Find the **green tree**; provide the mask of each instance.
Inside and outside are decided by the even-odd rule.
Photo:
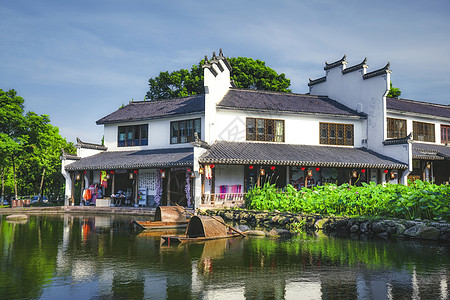
[[[400,89],[395,87],[394,88],[392,82],[390,82],[390,89],[388,94],[387,97],[398,98],[400,97],[401,93]]]
[[[182,69],[168,73],[168,71],[160,72],[159,76],[149,79],[149,90],[144,98],[152,100],[165,99],[190,96],[204,93],[203,76],[203,70],[202,66],[206,60],[201,60],[198,65],[193,65],[190,70]],[[255,60],[251,58],[239,57],[234,58],[227,58],[232,68],[231,77],[237,87],[244,88],[285,92],[292,92],[288,88],[290,85],[290,80],[286,78],[284,73],[278,74],[276,71],[265,65],[265,61]]]
[[[48,115],[38,115],[33,112],[23,113],[24,98],[17,96],[16,92],[12,90],[6,92],[0,89],[0,167],[2,167],[5,179],[4,181],[6,193],[11,193],[14,185],[14,194],[30,195],[31,194],[41,194],[41,181],[47,193],[55,199],[59,194],[63,193],[64,181],[60,173],[61,163],[60,158],[62,148],[67,152],[74,152],[75,149],[72,143],[67,143],[65,139],[60,136],[58,128],[50,124],[50,119]]]
[[[27,141],[28,137],[25,133],[26,126],[23,114],[24,108],[24,101],[22,97],[18,96],[15,90],[4,91],[0,88],[0,161],[3,171],[10,161],[13,170],[14,186],[14,193],[17,198],[16,162],[17,157],[23,149],[23,147]]]

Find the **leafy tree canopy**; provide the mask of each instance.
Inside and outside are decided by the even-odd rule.
[[[183,97],[204,93],[203,79],[203,68],[204,60],[201,60],[198,65],[193,65],[190,71],[186,69],[182,69],[168,73],[168,71],[160,72],[159,76],[149,79],[149,90],[146,95],[147,99],[153,100]],[[234,58],[226,58],[232,67],[231,80],[233,80],[236,86],[240,88],[244,88],[285,92],[291,92],[289,88],[290,84],[290,80],[286,78],[284,73],[279,74],[271,68],[265,65],[265,61],[255,60],[251,58],[239,57]]]
[[[39,115],[33,112],[24,113],[24,99],[16,94],[18,93],[13,90],[5,91],[0,88],[0,169],[4,170],[5,180],[5,194],[12,195],[14,187],[12,166],[14,162],[16,172],[18,191],[18,195],[27,195],[38,194],[42,177],[43,170],[46,170],[44,181],[45,194],[54,197],[63,192],[64,180],[60,173],[61,165],[60,157],[62,148],[68,152],[74,152],[75,149],[72,143],[68,143],[65,139],[60,136],[58,128],[50,124],[50,119],[48,115]]]
[[[400,97],[401,93],[400,89],[395,87],[394,88],[391,81],[390,84],[390,89],[388,94],[387,97],[398,98]]]

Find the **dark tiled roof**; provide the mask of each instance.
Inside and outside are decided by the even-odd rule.
[[[450,146],[441,145],[433,144],[427,144],[423,143],[413,142],[413,158],[422,159],[439,160],[446,159],[450,159]]]
[[[147,101],[132,102],[124,107],[100,119],[95,123],[99,124],[116,123],[122,122],[145,120],[170,116],[197,113],[203,113],[205,109],[205,96],[203,95],[198,95],[184,98],[168,99],[163,100]]]
[[[172,148],[170,149],[147,150],[135,151],[107,151],[91,156],[83,158],[65,167],[69,171],[86,170],[110,170],[121,169],[154,168],[174,166],[193,166],[193,148]]]
[[[321,146],[301,145],[269,143],[243,142],[234,142],[218,141],[212,145],[210,150],[206,151],[199,159],[200,163],[231,164],[263,164],[305,166],[334,167],[363,168],[377,168],[404,169],[408,166],[397,161],[374,152],[359,148]]]
[[[448,118],[450,118],[450,106],[416,101],[404,99],[396,98],[386,98],[386,103],[387,109],[392,110],[403,112],[416,113],[429,115],[434,116],[438,116]]]
[[[363,115],[325,96],[321,96],[298,94],[264,91],[237,89],[230,89],[218,105],[219,108],[250,109],[248,110],[269,111],[304,113],[308,113],[345,116],[352,117],[363,117]]]

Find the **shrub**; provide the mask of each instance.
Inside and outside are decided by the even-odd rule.
[[[364,183],[360,186],[352,186],[345,184],[338,186],[334,184],[328,184],[311,188],[302,188],[299,192],[291,185],[286,186],[283,190],[276,188],[275,184],[266,183],[263,187],[256,187],[248,192],[246,199],[246,206],[251,209],[288,211],[300,213],[344,216],[358,216],[373,217],[378,216],[411,219],[417,218],[435,220],[439,219],[450,220],[450,185],[437,185],[417,180],[407,186],[398,184],[377,185],[372,182],[368,184]]]

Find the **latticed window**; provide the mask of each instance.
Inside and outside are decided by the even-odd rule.
[[[353,124],[346,124],[324,123],[320,123],[320,144],[335,145],[341,145],[354,146],[354,129]]]
[[[450,126],[446,125],[441,125],[441,143],[445,144],[446,143],[450,143]]]
[[[121,126],[118,127],[118,147],[148,145],[148,124],[142,124],[144,125]]]
[[[263,119],[257,118],[246,118],[246,140],[260,141],[279,142],[284,142],[284,120]]]
[[[201,119],[192,119],[188,120],[176,121],[170,123],[170,135],[171,133],[170,140],[171,144],[186,143],[194,141],[194,133],[197,133],[199,138],[201,138]]]
[[[421,122],[413,121],[413,139],[419,141],[431,142],[435,142],[435,129],[434,124]]]
[[[407,136],[407,124],[405,119],[404,119],[387,118],[387,137],[390,138],[403,138]]]

